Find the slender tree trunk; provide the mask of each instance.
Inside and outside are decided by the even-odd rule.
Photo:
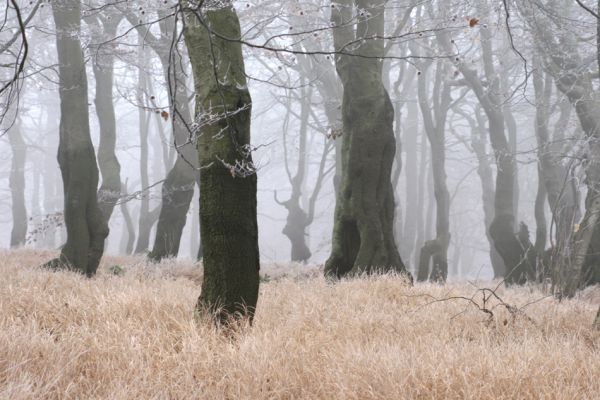
[[[17,116],[14,124],[8,131],[8,135],[12,153],[11,167],[9,179],[9,185],[11,193],[11,198],[12,216],[13,224],[11,232],[10,248],[19,247],[25,244],[27,229],[27,212],[25,204],[25,177],[26,145],[22,136],[20,120]]]
[[[120,249],[120,254],[124,254],[128,255],[132,254],[133,248],[135,241],[135,230],[133,220],[129,211],[128,204],[126,201],[120,202],[120,209],[124,219],[125,223],[125,229],[123,229],[123,234]],[[128,188],[125,182],[122,186],[122,193],[128,193]]]
[[[194,192],[194,187],[198,180],[198,159],[192,134],[186,125],[191,120],[191,116],[184,76],[180,63],[176,60],[171,61],[170,56],[168,60],[161,58],[166,81],[170,84],[173,94],[169,96],[170,102],[170,115],[173,120],[173,130],[174,146],[177,152],[177,157],[174,165],[167,175],[162,187],[162,200],[153,248],[149,255],[150,259],[157,261],[167,257],[177,257],[179,250],[182,233],[187,219],[187,215]],[[169,76],[169,62],[173,71],[173,76]]]
[[[343,123],[342,174],[336,206],[331,254],[325,265],[325,273],[329,276],[341,277],[350,273],[354,274],[388,270],[408,273],[397,249],[393,233],[394,209],[394,196],[391,180],[391,173],[395,150],[395,141],[393,129],[394,110],[388,94],[382,83],[382,61],[376,57],[383,57],[383,40],[359,40],[366,36],[383,35],[384,19],[384,1],[369,2],[364,0],[355,0],[354,5],[365,12],[353,17],[351,3],[345,0],[332,10],[332,17],[335,49],[346,48],[359,56],[336,54],[336,67],[344,88],[342,109]],[[351,42],[356,44],[348,47]]]
[[[485,74],[487,78],[489,87],[484,88],[476,70],[470,69],[462,59],[455,64],[477,97],[488,118],[490,140],[495,153],[497,167],[496,186],[494,206],[494,219],[490,225],[489,232],[494,242],[495,247],[502,258],[506,267],[505,280],[506,284],[524,284],[531,274],[533,267],[529,265],[525,252],[515,234],[514,195],[515,159],[510,147],[505,132],[505,123],[502,111],[502,100],[500,96],[499,80],[493,65],[491,43],[491,35],[488,29],[482,29],[482,51]],[[436,36],[443,49],[449,52],[454,51],[447,32],[437,31]]]
[[[149,187],[149,176],[148,169],[149,147],[148,143],[149,131],[149,115],[142,107],[145,103],[144,98],[145,94],[144,92],[147,87],[147,79],[145,70],[146,64],[146,58],[143,53],[144,49],[140,46],[139,50],[138,59],[140,66],[138,74],[138,88],[137,99],[140,106],[138,109],[138,115],[140,142],[140,179],[142,191]],[[140,204],[138,227],[138,236],[135,251],[136,254],[140,254],[145,253],[148,249],[151,229],[155,221],[152,218],[150,210],[150,200],[147,192],[142,192]]]
[[[411,260],[415,245],[419,211],[418,190],[413,190],[419,187],[418,180],[418,174],[419,170],[418,163],[418,147],[417,143],[419,134],[418,106],[416,102],[409,102],[407,105],[407,110],[406,127],[403,135],[406,152],[405,163],[406,187],[412,190],[406,190],[405,213],[403,232],[403,241],[399,246],[404,249],[401,253],[407,260]]]
[[[61,107],[60,136],[58,159],[63,180],[65,200],[64,214],[67,231],[67,241],[62,249],[60,257],[49,262],[47,266],[56,268],[61,267],[72,268],[89,276],[95,274],[104,250],[104,241],[108,234],[108,227],[98,206],[97,198],[98,172],[94,150],[90,136],[86,70],[80,41],[81,5],[79,1],[71,0],[58,0],[51,3],[56,29]]]
[[[423,74],[419,77],[418,96],[426,133],[430,143],[434,192],[436,203],[436,246],[428,246],[436,251],[432,254],[433,265],[429,279],[438,282],[445,282],[448,272],[448,266],[447,253],[450,240],[449,221],[449,214],[450,200],[446,182],[445,161],[445,123],[451,100],[450,95],[450,87],[442,81],[445,74],[443,64],[438,62],[433,90],[433,108],[429,103],[427,94],[426,79],[427,74]],[[424,262],[419,262],[419,278],[423,278],[424,271],[421,271],[421,267],[425,267]],[[429,68],[424,68],[424,73],[428,72]]]
[[[121,193],[120,165],[115,153],[116,141],[116,122],[113,98],[114,55],[110,46],[101,45],[93,49],[92,65],[96,83],[96,91],[95,106],[100,128],[100,139],[98,149],[98,164],[102,178],[102,183],[98,191],[98,203],[107,224]],[[112,13],[106,16],[102,15],[98,17],[95,24],[92,28],[92,38],[98,44],[111,40],[116,36],[116,31],[121,17]]]
[[[202,25],[192,11],[187,13],[187,23],[184,34],[193,70],[196,93],[196,112],[195,121],[200,127],[198,141],[199,163],[203,169],[200,178],[200,215],[201,237],[204,254],[204,272],[202,290],[197,306],[197,310],[213,312],[218,322],[225,322],[232,316],[246,316],[252,319],[258,299],[259,277],[259,259],[256,199],[257,189],[257,180],[250,149],[251,98],[247,86],[241,44],[237,41],[241,36],[239,21],[233,6],[222,6],[204,10],[194,10],[203,16]],[[233,39],[224,41],[221,37]]]

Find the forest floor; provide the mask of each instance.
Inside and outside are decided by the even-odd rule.
[[[236,333],[223,334],[206,322],[193,319],[193,309],[200,291],[201,271],[191,263],[170,261],[150,266],[141,258],[105,258],[97,276],[91,280],[70,272],[49,272],[36,267],[56,253],[28,250],[0,253],[0,399],[267,399],[600,399],[600,333],[590,329],[600,300],[600,288],[587,289],[575,299],[559,302],[536,287],[497,288],[497,297],[482,301],[492,293],[480,289],[495,288],[496,282],[451,283],[447,285],[421,284],[410,287],[400,277],[386,276],[347,280],[332,284],[322,278],[317,267],[295,266],[263,266],[265,276],[253,327],[240,327]]]

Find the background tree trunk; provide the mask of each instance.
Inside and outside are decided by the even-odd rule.
[[[239,315],[253,317],[258,297],[259,279],[259,261],[256,193],[257,180],[251,155],[250,140],[251,98],[247,87],[241,43],[233,41],[241,36],[238,17],[232,5],[209,10],[195,10],[203,15],[204,27],[192,12],[187,13],[188,20],[184,34],[193,69],[196,94],[196,114],[195,121],[199,124],[198,151],[202,172],[200,176],[200,223],[204,270],[202,290],[196,309],[214,313],[217,321],[226,322],[228,318]],[[209,34],[208,28],[220,36]],[[225,37],[233,40],[223,40],[219,37]]]
[[[100,139],[98,147],[98,164],[102,178],[102,183],[98,191],[98,203],[107,224],[121,195],[120,165],[115,153],[116,141],[116,123],[113,96],[114,54],[112,47],[105,44],[115,37],[121,17],[115,13],[108,13],[107,15],[101,14],[96,17],[89,17],[95,22],[91,24],[92,38],[95,44],[92,49],[92,64],[96,85],[96,97],[94,101],[100,129]]]
[[[80,40],[81,3],[77,0],[58,0],[51,3],[56,28],[59,69],[59,88],[61,107],[60,136],[58,158],[63,180],[65,201],[64,206],[64,215],[67,232],[67,240],[61,251],[60,257],[49,262],[47,266],[72,268],[89,276],[95,274],[104,250],[104,241],[108,234],[108,227],[98,206],[97,198],[98,172],[94,150],[90,136],[86,70]]]
[[[25,244],[27,232],[27,212],[25,202],[25,180],[26,144],[22,135],[21,126],[19,117],[16,117],[13,126],[8,129],[8,137],[12,152],[11,166],[9,180],[9,185],[11,193],[11,198],[12,216],[13,224],[11,232],[10,248],[19,247]]]

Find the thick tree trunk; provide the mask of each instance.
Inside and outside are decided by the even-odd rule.
[[[25,202],[25,176],[26,146],[20,127],[21,126],[19,118],[17,117],[13,126],[8,129],[8,136],[12,154],[11,166],[9,180],[9,185],[11,193],[11,198],[12,218],[13,224],[11,232],[10,248],[19,247],[25,244],[27,229],[27,212]]]
[[[383,35],[384,17],[384,4],[381,0],[373,3],[362,0],[356,0],[354,5],[365,12],[354,16],[348,0],[332,9],[332,17],[335,49],[345,48],[359,56],[336,54],[336,67],[344,88],[342,111],[343,130],[342,165],[342,174],[336,206],[331,255],[325,264],[325,275],[341,277],[350,273],[357,274],[365,272],[390,271],[408,273],[397,249],[393,234],[394,214],[394,196],[391,180],[391,173],[395,150],[393,126],[394,110],[388,94],[382,83],[382,61],[376,57],[383,57],[383,43],[381,39],[359,40],[366,36]],[[353,17],[358,21],[354,27]],[[351,42],[356,44],[348,47]]]
[[[90,136],[86,72],[80,40],[80,27],[81,15],[80,2],[75,0],[58,0],[51,3],[56,29],[59,70],[61,113],[58,159],[63,180],[65,200],[64,205],[64,214],[67,231],[67,240],[58,258],[49,262],[47,266],[57,268],[68,267],[90,276],[95,274],[104,250],[104,241],[108,234],[108,227],[98,206],[97,198],[98,172],[94,150]]]
[[[199,125],[198,148],[199,160],[202,171],[200,178],[200,223],[204,270],[202,289],[197,306],[198,311],[208,311],[214,314],[217,322],[226,322],[230,317],[246,316],[252,319],[257,304],[259,284],[259,259],[256,193],[257,189],[257,179],[251,155],[250,140],[251,99],[247,86],[241,44],[235,40],[241,36],[238,18],[233,6],[224,6],[205,10],[195,10],[203,15],[203,26],[192,12],[187,13],[188,20],[184,33],[194,75],[196,94],[196,111],[195,122]],[[224,41],[221,37],[233,39]],[[208,29],[216,33],[210,35]]]

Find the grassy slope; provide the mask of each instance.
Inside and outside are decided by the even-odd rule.
[[[523,310],[532,320],[522,317],[513,318],[503,307],[495,307],[493,320],[462,299],[432,303],[432,299],[457,295],[472,296],[477,288],[468,284],[406,286],[400,278],[384,277],[347,281],[332,285],[317,276],[274,279],[262,285],[257,317],[253,329],[244,328],[233,337],[218,334],[208,323],[195,324],[191,313],[200,290],[199,275],[192,266],[166,262],[160,271],[144,266],[141,259],[108,259],[98,277],[90,281],[69,272],[53,273],[34,268],[51,254],[22,251],[0,253],[0,398],[126,398],[287,399],[450,398],[495,399],[534,398],[579,399],[600,398],[600,335],[591,331],[591,324],[600,299],[600,289],[589,290],[577,299],[560,303],[531,288],[497,291],[504,300],[518,307],[537,300]],[[116,262],[128,271],[121,277],[111,276],[105,268]],[[272,277],[280,275],[281,271],[266,268]],[[474,298],[481,304],[481,293]]]

